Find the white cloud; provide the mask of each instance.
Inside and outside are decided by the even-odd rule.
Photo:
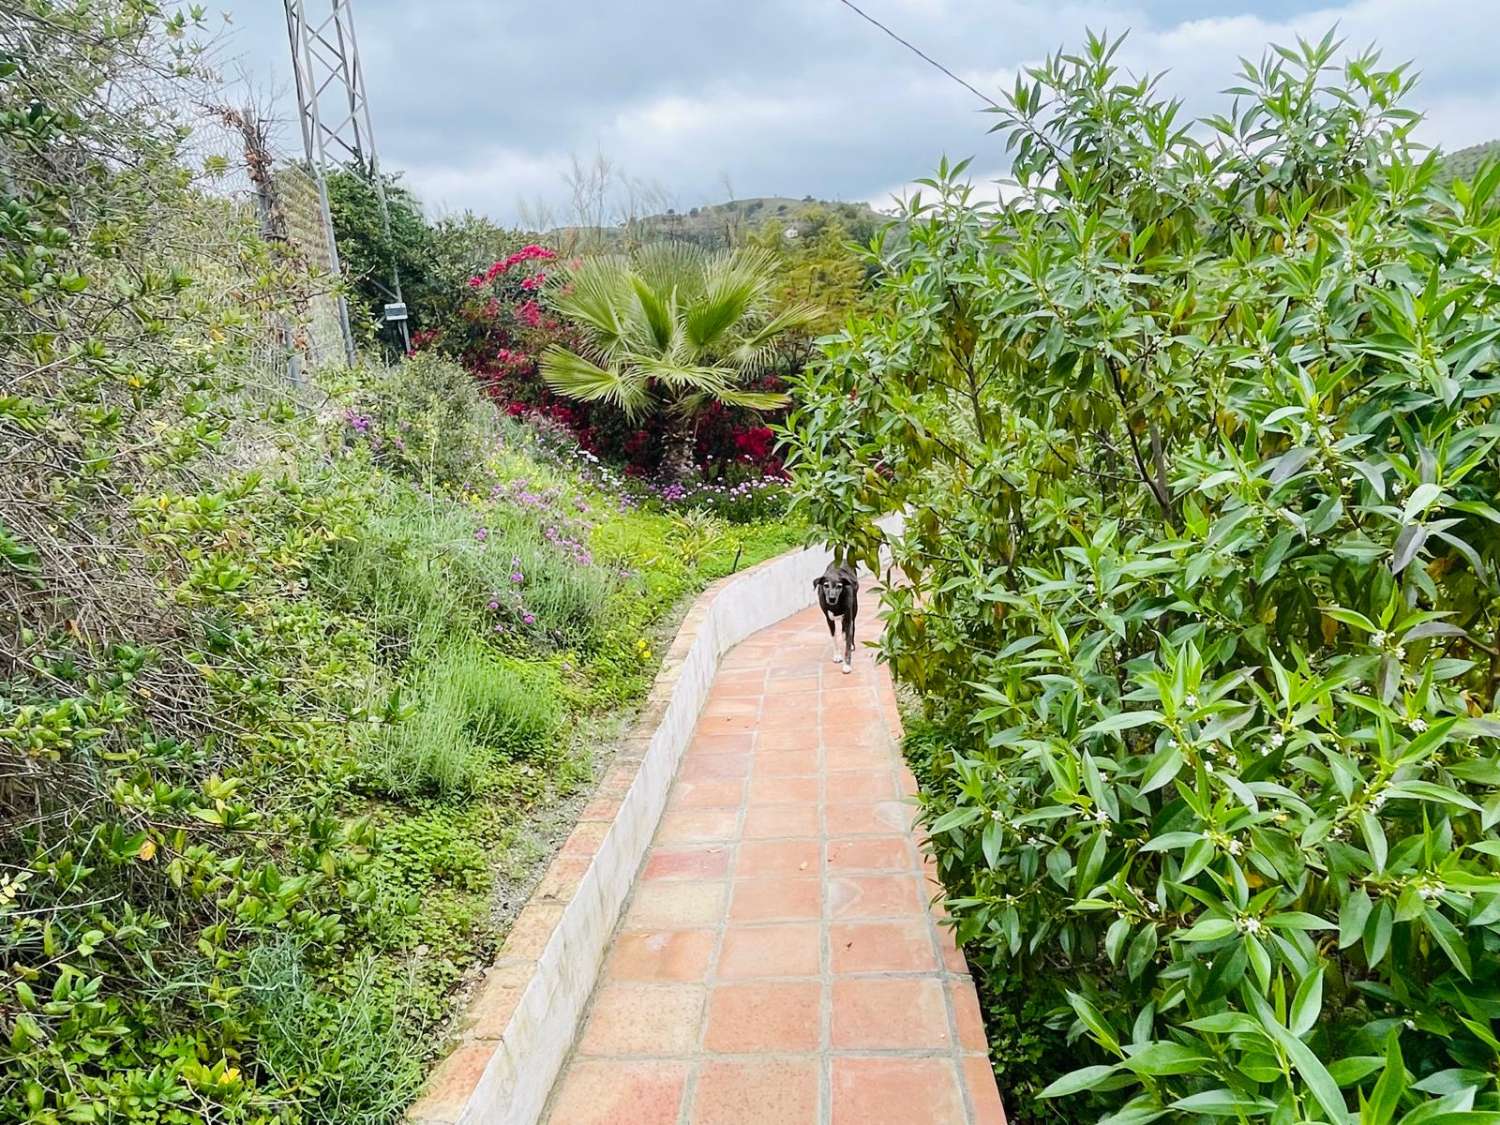
[[[581,0],[543,8],[465,0],[427,0],[416,8],[396,0],[357,0],[367,78],[384,165],[407,170],[409,181],[435,206],[475,208],[504,221],[515,218],[517,200],[546,196],[561,203],[569,154],[603,152],[635,178],[659,182],[680,207],[721,198],[724,173],[740,193],[883,200],[934,168],[939,158],[975,155],[977,168],[998,169],[1006,158],[977,99],[832,0],[762,0],[724,7],[685,0]],[[1166,72],[1161,90],[1182,98],[1193,116],[1221,107],[1241,55],[1258,58],[1268,43],[1320,37],[1334,23],[1352,48],[1381,43],[1388,62],[1410,59],[1424,75],[1411,104],[1429,115],[1418,136],[1451,149],[1500,135],[1500,73],[1493,67],[1495,0],[1043,0],[859,0],[860,5],[987,93],[1009,89],[1018,70],[1057,48],[1080,45],[1086,28],[1132,32],[1118,59],[1128,71]],[[285,37],[274,4],[242,0],[245,62],[261,74],[284,74]]]

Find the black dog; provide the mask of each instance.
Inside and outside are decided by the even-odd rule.
[[[813,581],[819,604],[827,621],[831,638],[835,636],[835,618],[841,618],[844,643],[842,657],[835,638],[833,660],[842,664],[843,674],[852,672],[852,657],[857,609],[858,579],[856,570],[851,566],[830,563],[824,574]]]

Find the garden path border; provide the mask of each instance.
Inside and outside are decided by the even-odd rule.
[[[654,834],[682,755],[688,746],[723,655],[745,638],[812,605],[814,579],[830,563],[831,551],[818,547],[788,553],[712,584],[694,601],[677,633],[632,732],[512,928],[460,1022],[458,1043],[434,1070],[423,1093],[407,1114],[409,1125],[535,1125],[571,1047],[621,911]],[[903,517],[894,514],[878,522],[889,533],[899,532]]]

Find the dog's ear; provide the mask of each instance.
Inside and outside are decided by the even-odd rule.
[[[826,576],[819,576],[813,580],[813,587],[816,589],[821,590],[826,580]]]

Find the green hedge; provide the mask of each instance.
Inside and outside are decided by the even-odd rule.
[[[1365,54],[1336,67],[1332,36],[1247,63],[1224,114],[1194,125],[1149,80],[1123,76],[1111,61],[1118,43],[1099,40],[1023,73],[995,117],[1018,184],[999,204],[981,204],[961,165],[943,168],[906,212],[908,242],[883,262],[891,313],[850,320],[803,381],[789,433],[801,509],[860,557],[874,556],[873,515],[904,506],[911,515],[892,552],[907,582],[889,591],[884,653],[925,709],[923,809],[960,937],[987,984],[996,1046],[1066,1033],[1073,1048],[1045,1052],[1042,1100],[1013,1084],[1018,1112],[1083,1120],[1500,1121],[1500,862],[1500,581],[1500,412],[1500,167],[1445,188],[1411,140],[1410,75]]]

